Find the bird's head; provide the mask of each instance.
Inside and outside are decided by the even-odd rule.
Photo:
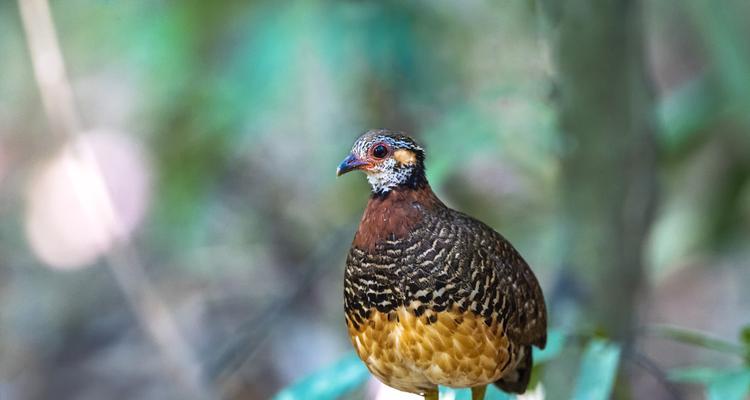
[[[361,170],[365,173],[375,195],[385,195],[394,188],[401,186],[417,189],[427,184],[424,171],[424,153],[422,147],[418,145],[414,139],[402,133],[380,129],[367,131],[356,140],[349,155],[341,163],[337,169],[337,177],[352,170]]]

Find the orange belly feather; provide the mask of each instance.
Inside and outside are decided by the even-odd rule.
[[[369,318],[356,329],[347,317],[348,330],[352,342],[359,356],[375,376],[388,385],[407,392],[422,393],[433,391],[437,385],[452,387],[469,387],[485,385],[496,381],[514,367],[513,352],[500,324],[495,322],[488,326],[482,317],[455,309],[441,312],[428,312],[418,317],[411,311],[417,307],[411,303],[408,307],[400,307],[389,313],[383,313],[371,308]]]

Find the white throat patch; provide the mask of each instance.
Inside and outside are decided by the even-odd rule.
[[[370,170],[366,170],[366,176],[372,188],[373,192],[379,193],[383,193],[387,192],[394,187],[406,182],[412,172],[413,166],[409,165],[400,165],[393,159],[389,159],[384,162],[375,168]]]

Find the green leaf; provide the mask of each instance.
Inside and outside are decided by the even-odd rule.
[[[578,400],[605,400],[610,398],[618,367],[621,350],[619,345],[612,343],[602,339],[593,339],[587,346],[584,352],[579,374],[575,387],[573,399]]]
[[[553,329],[548,331],[547,344],[545,349],[541,350],[535,347],[533,349],[533,358],[535,365],[537,364],[544,363],[556,358],[560,354],[564,347],[566,340],[566,338],[562,331]]]
[[[721,371],[712,368],[704,367],[692,367],[690,368],[679,368],[669,371],[668,375],[669,379],[680,382],[685,382],[707,384],[717,378],[721,373]]]
[[[653,335],[670,339],[688,344],[699,346],[704,348],[735,355],[743,356],[745,350],[743,346],[713,337],[705,333],[698,331],[667,325],[653,325],[647,330]]]
[[[440,398],[443,399],[447,398],[451,398],[455,400],[470,400],[471,396],[470,389],[459,389],[444,387],[440,386]]]
[[[744,400],[750,392],[750,369],[745,369],[740,371],[732,371],[723,373],[715,379],[708,385],[707,394],[708,400]]]
[[[328,400],[335,399],[354,390],[364,383],[369,378],[369,372],[359,358],[352,351],[350,354],[334,364],[313,374],[306,377],[289,387],[276,394],[274,400],[295,400],[299,399],[312,400]]]
[[[669,372],[669,378],[676,381],[696,383],[700,383],[706,386],[707,396],[708,400],[744,400],[750,392],[750,369],[723,371],[711,368],[701,367],[687,368],[676,369]]]
[[[507,394],[500,390],[497,386],[493,385],[489,385],[486,392],[485,396],[485,400],[509,400],[517,397]]]
[[[740,341],[747,347],[749,351],[750,349],[750,325],[746,325],[741,329],[740,334]]]
[[[717,90],[712,86],[712,82],[705,76],[699,76],[674,90],[661,100],[656,109],[662,127],[659,131],[659,138],[667,150],[676,151],[683,147],[693,139],[696,134],[700,133],[702,129],[716,120],[721,114],[721,102],[717,99],[718,95]]]
[[[457,389],[445,387],[440,387],[440,398],[450,398],[454,400],[471,400],[471,389]],[[509,400],[514,397],[503,392],[493,384],[488,385],[484,400]]]

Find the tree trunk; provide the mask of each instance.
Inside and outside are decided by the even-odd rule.
[[[640,2],[636,0],[548,0],[545,4],[556,32],[555,57],[557,66],[556,99],[559,109],[559,123],[564,139],[561,184],[564,247],[563,262],[573,276],[585,288],[578,324],[602,330],[612,338],[627,341],[630,337],[635,318],[634,308],[644,278],[643,245],[649,228],[656,195],[656,154],[653,97],[646,73]]]

